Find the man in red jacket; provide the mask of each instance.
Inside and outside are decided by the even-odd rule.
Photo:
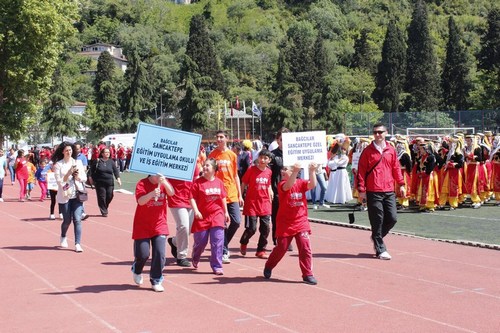
[[[401,197],[405,197],[404,180],[402,176],[396,151],[390,144],[386,144],[385,137],[387,133],[386,127],[380,123],[376,123],[373,128],[374,139],[370,145],[364,149],[360,157],[358,168],[358,190],[360,199],[367,202],[368,213],[372,231],[371,238],[374,244],[375,253],[378,259],[389,260],[393,257],[387,251],[383,239],[395,225],[397,221],[397,212],[395,194],[395,183],[397,183],[399,188],[397,188]]]

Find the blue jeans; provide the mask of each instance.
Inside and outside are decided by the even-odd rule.
[[[324,175],[324,173],[319,173],[321,174],[316,174],[316,176],[317,182],[320,187],[320,191],[319,204],[322,205],[324,204],[324,199],[327,187],[326,181]],[[311,196],[312,204],[316,204],[316,188],[315,188],[311,190]]]
[[[239,227],[241,222],[241,216],[240,207],[238,202],[233,202],[227,204],[228,213],[230,217],[230,222],[229,226],[225,229],[224,234],[224,245],[223,254],[228,254],[228,245],[231,240]]]
[[[150,271],[150,281],[152,285],[162,284],[163,278],[163,272],[165,260],[166,235],[160,235],[150,238],[134,240],[134,262],[132,266],[132,271],[136,274],[141,274],[150,254],[150,248],[151,246],[152,257]]]
[[[397,212],[395,194],[394,192],[367,192],[367,202],[368,214],[371,226],[372,233],[371,237],[374,243],[376,255],[386,251],[386,247],[383,241],[383,239],[395,225],[397,221]]]
[[[15,170],[13,166],[10,165],[8,166],[11,180],[11,183],[14,183],[16,178],[15,177]]]
[[[83,208],[83,203],[75,198],[70,200],[64,204],[59,204],[59,210],[63,217],[63,221],[61,225],[61,237],[65,237],[68,229],[73,220],[74,227],[75,239],[75,244],[81,244],[82,224],[81,219]]]
[[[3,190],[4,178],[0,178],[0,198],[2,198],[3,192]]]

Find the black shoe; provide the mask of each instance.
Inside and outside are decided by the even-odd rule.
[[[264,268],[263,274],[266,279],[270,279],[272,274],[272,270],[267,268]]]
[[[312,276],[307,276],[303,278],[304,283],[311,285],[317,285],[317,281],[314,277],[314,276],[310,275]]]
[[[171,237],[167,239],[168,244],[171,246],[171,253],[174,258],[177,258],[177,248],[173,243],[173,238]]]
[[[177,265],[183,267],[191,267],[191,263],[186,259],[177,259]]]

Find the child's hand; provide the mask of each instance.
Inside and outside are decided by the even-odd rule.
[[[296,173],[300,172],[301,168],[302,170],[301,164],[297,162],[297,164],[296,162],[293,166],[293,172],[297,172]]]
[[[197,220],[198,218],[199,220],[203,219],[203,217],[201,213],[202,212],[197,211],[196,210],[194,214]]]
[[[312,162],[309,164],[309,171],[315,171],[317,169],[318,165],[316,163]]]

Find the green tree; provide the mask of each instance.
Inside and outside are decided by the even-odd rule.
[[[116,69],[112,58],[108,51],[103,51],[98,59],[97,69],[94,81],[95,101],[98,117],[97,121],[92,124],[93,131],[100,135],[105,135],[119,130],[121,121],[119,115],[119,106],[117,81],[115,73]]]
[[[496,83],[493,85],[494,95],[493,108],[500,108],[500,8],[492,8],[489,13],[487,18],[488,26],[487,32],[481,37],[481,49],[478,55],[479,62],[478,67],[486,71],[489,77],[488,81]]]
[[[318,69],[315,67],[313,54],[314,50],[314,45],[316,38],[316,33],[312,25],[308,22],[297,22],[291,25],[287,33],[289,46],[284,49],[286,58],[284,59],[288,64],[291,74],[290,79],[299,85],[302,96],[302,101],[303,107],[307,109],[313,105],[313,97],[318,87],[317,73]]]
[[[54,73],[52,83],[47,101],[45,103],[43,110],[43,116],[42,120],[48,136],[53,137],[58,137],[62,140],[64,136],[77,136],[80,122],[80,116],[71,113],[69,109],[73,102],[70,82],[69,78],[64,76],[64,72],[59,69]]]
[[[50,1],[28,0],[2,0],[0,4],[0,145],[4,140],[5,136],[9,136],[12,141],[18,139],[26,133],[35,113],[39,108],[39,100],[44,100],[47,95],[53,73],[57,65],[58,58],[63,48],[64,41],[76,31],[71,24],[77,19],[77,1],[57,0]]]
[[[450,17],[448,22],[449,36],[446,52],[446,57],[441,80],[442,84],[444,107],[449,110],[464,110],[468,108],[468,97],[472,86],[469,74],[470,72],[470,65],[465,47],[462,43],[462,37],[453,17]]]
[[[403,35],[401,31],[397,26],[395,21],[391,21],[388,26],[384,41],[382,48],[382,58],[378,66],[377,73],[375,77],[376,87],[372,94],[372,98],[379,108],[385,112],[398,112],[400,108],[400,97],[403,90],[406,65],[406,49]]]
[[[354,54],[352,60],[351,67],[354,68],[364,69],[371,73],[374,73],[376,66],[374,62],[373,51],[368,39],[368,29],[364,28],[361,32],[359,37],[355,40],[354,47]]]
[[[406,77],[406,90],[409,94],[405,104],[408,111],[432,111],[437,110],[440,104],[440,84],[439,73],[437,65],[437,58],[434,52],[433,45],[428,25],[428,15],[425,3],[421,0],[418,0],[415,4],[411,22],[408,28],[407,66]]]
[[[201,77],[210,77],[212,81],[204,81],[202,89],[205,90],[213,90],[218,92],[225,96],[227,95],[220,67],[212,40],[210,39],[207,26],[202,15],[194,15],[191,20],[190,25],[189,38],[186,49],[186,54],[197,66],[197,71]],[[181,80],[183,80],[186,73],[181,71]]]
[[[197,70],[197,64],[187,56],[184,56],[183,66],[181,70],[183,73],[183,80],[179,89],[184,92],[184,97],[180,100],[179,105],[181,116],[181,129],[186,131],[197,132],[208,128],[210,121],[210,115],[208,111],[210,107],[216,100],[220,99],[220,95],[215,90],[206,90],[202,88],[210,85],[211,78],[206,76],[202,77]]]

